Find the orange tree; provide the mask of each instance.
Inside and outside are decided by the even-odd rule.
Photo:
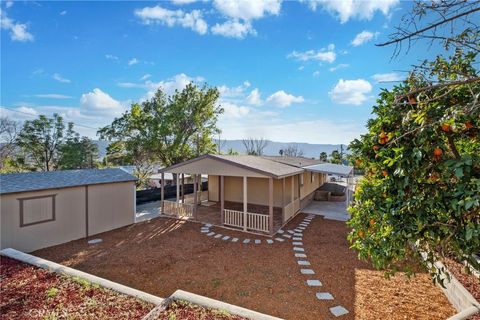
[[[472,255],[480,251],[480,98],[480,79],[475,68],[477,54],[472,51],[465,53],[458,48],[447,60],[440,56],[432,62],[426,62],[411,73],[407,80],[390,90],[382,90],[373,109],[374,118],[368,121],[368,133],[350,144],[356,164],[365,170],[365,175],[356,188],[354,201],[349,210],[352,215],[349,224],[352,228],[349,238],[353,248],[359,251],[360,257],[370,261],[377,267],[394,273],[400,264],[409,271],[407,261],[416,260],[423,264],[435,261],[447,254],[459,261],[467,261],[478,268],[478,264]],[[442,271],[432,269],[432,273],[437,281]],[[426,261],[420,257],[420,252],[426,253]]]

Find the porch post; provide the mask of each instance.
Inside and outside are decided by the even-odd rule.
[[[248,195],[247,184],[247,178],[245,175],[243,178],[243,217],[244,231],[247,231],[247,218],[248,204],[247,193]]]
[[[161,176],[161,214],[164,214],[164,185],[165,181],[164,177],[164,173],[162,171]]]
[[[294,177],[296,176],[291,176],[291,201],[293,204],[294,200]]]
[[[195,220],[197,220],[197,199],[196,195],[197,191],[197,175],[194,175],[193,190],[194,195],[193,204],[193,215]]]
[[[285,211],[285,207],[286,203],[285,199],[286,183],[285,176],[282,180],[282,226],[285,221],[284,222]]]
[[[273,212],[273,179],[271,176],[269,179],[269,230],[271,235],[273,235],[274,232],[273,227],[273,217],[274,219]]]
[[[224,201],[224,175],[220,176],[220,204],[221,224],[225,223],[224,222],[224,208],[225,210]]]
[[[186,174],[182,173],[181,191],[182,199],[183,204],[185,201],[185,190],[184,186],[185,182],[185,175]]]
[[[180,203],[180,190],[179,179],[179,175],[177,172],[176,177],[176,199],[177,203]]]

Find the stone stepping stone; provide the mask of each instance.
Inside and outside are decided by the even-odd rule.
[[[283,237],[287,238],[291,238],[291,235],[284,234]]]
[[[222,235],[220,234],[218,234],[214,236],[214,238],[218,238],[217,239],[222,237]]]
[[[297,261],[298,265],[307,266],[311,265],[310,264],[310,262],[308,261],[303,260],[299,260]]]
[[[295,257],[300,258],[306,258],[307,257],[306,254],[302,253],[295,253]]]
[[[281,238],[275,238],[276,242],[277,241],[283,242],[285,240]]]
[[[230,237],[230,236],[225,236],[221,239],[225,241],[231,238]]]
[[[304,231],[306,228],[301,226],[300,225],[297,229]]]
[[[205,224],[204,226],[210,228],[208,227],[212,227],[212,224]]]
[[[311,223],[308,222],[303,222],[298,225],[306,227]]]
[[[296,233],[295,232],[291,230],[287,230],[288,233],[292,234]]]
[[[329,309],[332,314],[336,317],[338,317],[346,314],[350,312],[342,306],[337,306]]]
[[[302,233],[303,231],[297,228],[298,229],[294,229],[295,232]]]
[[[308,275],[315,274],[315,272],[311,269],[302,269],[300,270],[301,274]]]
[[[283,234],[284,232],[284,230],[281,230],[281,229],[277,231],[279,234]]]
[[[292,242],[292,245],[297,246],[303,246],[303,242]]]
[[[208,236],[212,236],[216,233],[215,232],[211,232],[206,235]]]
[[[322,283],[318,280],[307,280],[307,285],[310,286],[322,286]]]
[[[298,247],[294,247],[293,250],[295,251],[304,252],[305,251],[304,248]]]
[[[246,239],[242,242],[245,244],[249,243],[250,241],[250,239]]]
[[[265,241],[269,244],[272,244],[274,241],[270,239],[268,239]]]
[[[334,299],[332,295],[330,293],[326,292],[320,292],[316,293],[316,295],[317,299],[322,300],[332,300]]]
[[[234,242],[238,242],[239,238],[232,238],[232,240],[230,241]]]
[[[300,237],[302,237],[302,233],[294,233],[293,236]]]
[[[261,240],[257,239],[255,240],[255,244],[260,244],[261,242]]]
[[[100,239],[91,239],[93,240],[89,240],[88,243],[89,244],[97,244],[102,242],[104,240]]]
[[[207,233],[211,231],[208,229],[204,230],[201,230],[201,233]]]
[[[297,241],[301,241],[304,239],[301,237],[293,237],[292,240]]]

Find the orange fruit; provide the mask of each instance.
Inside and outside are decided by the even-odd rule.
[[[434,149],[434,156],[438,157],[442,155],[443,153],[442,149],[441,149],[437,147],[437,148]]]
[[[359,232],[358,230],[358,235],[361,239],[362,238],[364,237],[364,232],[361,230]]]
[[[379,150],[379,146],[378,145],[374,145],[373,148],[374,151],[378,151]]]
[[[375,224],[375,220],[373,219],[372,218],[369,222],[370,226],[374,226]]]
[[[465,126],[468,130],[469,129],[473,128],[473,125],[471,121],[467,121],[466,123],[465,121]]]
[[[442,131],[447,132],[449,132],[451,127],[450,124],[445,123],[441,125],[441,127]]]
[[[383,176],[386,177],[388,176],[388,172],[385,170],[383,170],[382,173]]]
[[[359,159],[358,158],[355,162],[357,166],[360,166],[362,163],[363,162]]]
[[[379,139],[383,139],[387,138],[387,134],[386,136],[385,132],[382,131],[379,136],[381,138]]]
[[[408,96],[409,103],[412,104],[417,104],[417,101],[415,97],[413,96]]]

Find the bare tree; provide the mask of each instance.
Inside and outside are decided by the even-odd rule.
[[[258,139],[254,138],[246,138],[248,139],[243,139],[242,142],[248,155],[255,155],[259,156],[263,155],[264,150],[267,145],[268,145],[268,141],[263,138]]]
[[[0,159],[3,165],[4,159],[11,156],[15,150],[15,143],[19,132],[18,127],[18,122],[12,120],[7,117],[0,117]]]
[[[304,155],[304,151],[297,146],[299,145],[289,145],[287,148],[283,149],[283,156],[294,157],[303,157]]]

